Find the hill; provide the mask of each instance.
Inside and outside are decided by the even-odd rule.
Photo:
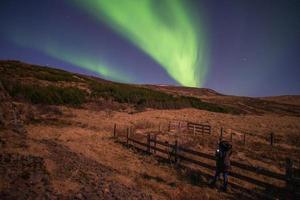
[[[283,95],[281,96],[276,96],[264,97],[260,98],[262,99],[275,102],[286,104],[296,105],[299,106],[300,104],[300,95]]]
[[[232,113],[238,113],[238,111],[227,106],[218,105],[202,101],[200,99],[188,96],[182,96],[185,94],[172,95],[161,91],[153,90],[149,88],[131,84],[118,83],[104,80],[99,78],[84,76],[85,75],[74,74],[61,70],[27,64],[16,61],[0,61],[0,71],[2,75],[0,80],[7,91],[14,99],[25,101],[36,104],[63,105],[69,105],[78,106],[87,103],[105,104],[112,101],[121,104],[125,104],[137,110],[148,108],[163,109],[174,109],[192,107],[199,109],[207,110],[215,112]]]
[[[189,107],[216,112],[236,114],[255,114],[274,113],[286,115],[299,116],[300,112],[299,104],[300,96],[290,96],[283,101],[283,97],[257,98],[232,96],[221,94],[210,89],[173,86],[147,85],[139,85],[118,83],[94,77],[91,77],[79,74],[74,74],[63,70],[28,64],[17,61],[0,61],[0,70],[1,76],[0,80],[7,91],[15,100],[21,100],[36,104],[65,105],[79,106],[84,104],[91,103],[101,105],[110,104],[109,106],[115,107],[130,108],[133,112],[148,108],[161,109],[176,109]]]
[[[194,88],[186,87],[170,86],[150,85],[146,85],[145,87],[175,95],[183,95],[192,97],[197,98],[204,102],[214,104],[220,106],[230,107],[232,109],[241,114],[260,114],[274,113],[282,115],[300,116],[300,95],[279,96],[259,98],[247,97],[227,95],[219,93],[211,89],[203,88]]]
[[[154,155],[144,154],[117,141],[112,137],[115,126],[117,136],[126,140],[126,133],[136,140],[141,141],[149,134],[156,137],[165,144],[174,144],[175,140],[182,147],[213,155],[219,139],[221,129],[224,138],[231,141],[233,148],[232,160],[262,170],[270,170],[284,175],[287,156],[295,162],[295,168],[299,169],[300,140],[299,105],[267,98],[238,97],[221,94],[212,90],[172,86],[123,84],[56,69],[28,64],[16,61],[0,61],[0,70],[0,199],[173,199],[177,200],[218,199],[262,199],[257,193],[270,196],[274,199],[287,195],[283,191],[272,188],[264,188],[229,176],[229,182],[241,187],[235,188],[230,185],[227,193],[222,192],[219,186],[211,187],[206,174],[214,173],[179,160],[179,164],[185,164],[189,168],[181,168],[169,162],[162,162]],[[210,125],[211,135],[189,133],[184,126],[188,122]],[[284,188],[285,182],[262,177],[252,173],[244,173],[248,180],[256,179]],[[274,146],[270,145],[270,132],[275,134]],[[215,164],[205,162],[203,166]]]

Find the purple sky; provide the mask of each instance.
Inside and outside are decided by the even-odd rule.
[[[273,95],[300,94],[300,9],[300,0],[294,0],[193,0],[189,1],[202,18],[203,25],[207,34],[206,41],[210,48],[209,53],[209,70],[204,87],[210,88],[222,93],[249,96],[268,96]],[[36,49],[21,46],[11,41],[11,38],[7,35],[6,30],[18,30],[20,35],[30,30],[43,37],[46,32],[61,38],[80,37],[86,41],[92,55],[100,55],[110,64],[127,72],[135,75],[133,83],[162,84],[177,84],[165,71],[162,67],[146,54],[106,26],[72,5],[71,0],[64,1],[58,0],[1,0],[0,5],[0,59],[14,59],[37,64],[53,66],[80,73],[97,75],[94,73],[53,58]],[[64,33],[66,26],[69,31]]]

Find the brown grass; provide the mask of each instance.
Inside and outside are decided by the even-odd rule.
[[[253,165],[257,165],[276,172],[281,172],[283,161],[287,155],[296,159],[299,152],[299,144],[281,144],[271,148],[268,143],[253,137],[248,136],[246,146],[242,145],[240,134],[244,131],[257,135],[263,136],[272,130],[280,137],[282,141],[291,140],[290,137],[298,137],[299,123],[299,118],[294,117],[270,115],[258,116],[249,115],[245,116],[237,116],[207,112],[194,109],[170,110],[153,110],[132,114],[114,111],[108,116],[107,111],[71,108],[60,106],[43,107],[39,106],[30,106],[22,112],[32,112],[36,120],[32,122],[28,121],[27,129],[28,133],[28,148],[22,152],[31,155],[40,156],[46,158],[47,168],[52,178],[52,184],[55,191],[66,194],[78,191],[83,183],[74,180],[74,176],[80,176],[75,174],[65,179],[60,178],[61,174],[56,174],[59,164],[48,156],[52,154],[43,141],[51,141],[64,146],[77,155],[81,155],[100,164],[114,172],[105,179],[109,182],[116,181],[128,187],[136,189],[150,195],[155,199],[236,199],[238,191],[230,191],[227,195],[207,186],[207,179],[198,173],[184,171],[180,172],[166,164],[160,163],[153,157],[146,156],[128,149],[117,143],[111,138],[113,125],[117,122],[117,130],[124,133],[127,127],[133,126],[137,135],[144,137],[147,131],[157,131],[160,124],[162,132],[158,135],[158,139],[172,142],[177,138],[181,145],[208,153],[213,153],[221,127],[225,127],[225,137],[229,137],[227,132],[235,130],[234,143],[234,152],[233,159]],[[211,124],[213,128],[213,135],[208,137],[194,136],[186,132],[176,133],[167,133],[168,122],[173,120]],[[26,107],[26,103],[18,107]],[[204,169],[203,172],[212,173]]]

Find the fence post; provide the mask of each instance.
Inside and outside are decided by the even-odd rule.
[[[116,123],[114,125],[113,134],[114,140],[116,137]]]
[[[223,127],[221,127],[220,138],[221,141],[223,138]]]
[[[151,150],[150,137],[150,133],[148,133],[147,136],[147,151],[150,155],[152,153],[150,152]]]
[[[178,133],[181,133],[181,123],[179,121],[178,128]]]
[[[127,127],[126,138],[126,142],[128,148],[129,145],[129,128]]]
[[[175,140],[174,149],[174,156],[175,164],[177,164],[178,158],[177,152],[178,150],[178,142],[179,141]]]
[[[293,188],[292,182],[293,174],[293,161],[289,158],[287,158],[286,161],[286,167],[285,165],[286,169],[285,175],[286,177],[286,186],[287,192],[291,192]]]
[[[272,131],[270,134],[270,145],[273,146],[274,142],[274,133]]]
[[[156,148],[157,144],[156,146],[157,142],[156,143],[157,139],[157,135],[155,135],[154,138],[154,148],[155,146],[154,150],[154,154],[156,154]]]
[[[246,143],[246,133],[244,133],[243,142],[244,146]]]
[[[195,125],[193,125],[193,133],[194,137],[196,133],[195,129]]]

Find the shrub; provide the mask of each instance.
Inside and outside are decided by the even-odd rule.
[[[45,80],[53,82],[60,81],[79,81],[71,75],[72,74],[62,73],[55,73],[43,72],[39,72],[34,75],[34,77],[41,80]]]
[[[137,105],[135,106],[140,107],[165,108],[173,108],[175,104],[178,104],[177,99],[172,96],[158,91],[154,91],[150,89],[134,86],[122,84],[104,83],[105,84],[93,82],[91,85],[92,92],[92,96],[97,97],[102,97],[106,99],[110,99],[111,98],[116,101],[122,103],[127,103]],[[174,107],[180,107],[180,105],[177,105]]]
[[[90,87],[92,91],[92,97],[102,97],[106,99],[112,99],[118,102],[123,103],[127,103],[135,105],[139,109],[146,107],[154,108],[159,109],[175,109],[191,107],[210,111],[214,112],[231,113],[237,113],[233,109],[223,106],[219,106],[215,104],[204,102],[197,98],[193,97],[179,96],[175,96],[158,91],[153,90],[146,88],[130,85],[115,83],[101,83],[94,81],[90,81]]]
[[[236,113],[237,115],[237,111],[232,108],[221,106],[214,104],[206,102],[201,101],[198,99],[194,97],[182,97],[187,100],[186,101],[190,102],[191,106],[198,109],[202,109],[214,112],[229,113]]]
[[[14,82],[5,80],[2,80],[4,87],[13,98],[26,100],[34,104],[38,104],[61,105],[72,105],[76,106],[80,105],[86,101],[85,97],[86,93],[79,89],[71,87],[63,88],[58,87],[54,86],[46,86],[46,87],[35,85],[23,85],[19,83]]]

